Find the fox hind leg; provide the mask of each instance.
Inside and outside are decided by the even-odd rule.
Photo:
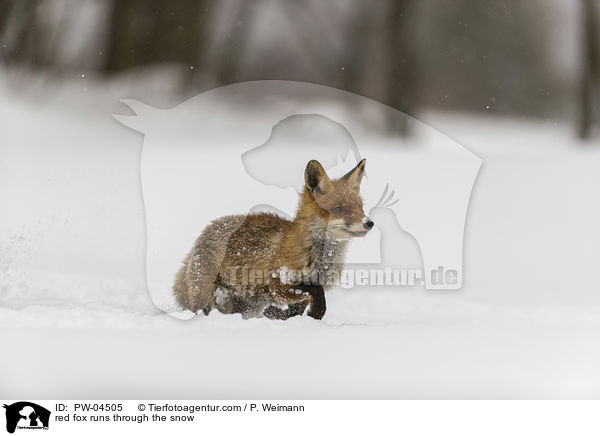
[[[189,255],[188,255],[184,261],[184,264],[177,273],[175,283],[173,288],[177,303],[184,309],[189,309],[190,306],[189,301],[189,290],[187,284],[186,277]]]
[[[274,305],[270,305],[264,310],[264,314],[267,318],[284,320],[296,316],[303,315],[308,307],[307,315],[316,319],[322,319],[326,311],[326,303],[324,289],[321,285],[295,285],[294,287],[302,292],[302,294],[308,294],[308,298],[300,301],[290,301],[285,309]]]
[[[213,262],[203,260],[211,257],[197,254],[188,255],[181,269],[177,275],[174,289],[177,301],[182,307],[195,313],[202,310],[206,316],[212,308],[216,286],[216,282],[218,274],[218,266]]]

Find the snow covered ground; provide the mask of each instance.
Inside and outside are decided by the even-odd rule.
[[[0,83],[0,229],[0,343],[5,357],[0,360],[0,390],[5,397],[32,398],[505,398],[600,398],[600,305],[596,269],[600,256],[600,151],[596,145],[575,141],[570,124],[431,112],[423,113],[420,119],[463,144],[484,160],[471,200],[465,235],[464,286],[460,291],[393,290],[376,287],[332,290],[328,296],[328,311],[322,322],[303,317],[283,322],[217,314],[182,322],[155,307],[147,290],[145,271],[145,217],[140,185],[139,162],[143,136],[115,122],[111,113],[128,113],[118,99],[153,93],[126,81],[107,84],[91,79],[59,86],[3,79]]]

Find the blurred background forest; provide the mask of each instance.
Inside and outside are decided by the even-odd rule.
[[[422,108],[431,108],[508,115],[515,117],[572,120],[574,133],[590,138],[599,120],[600,78],[598,38],[599,5],[597,0],[380,0],[373,2],[354,0],[292,0],[0,0],[0,60],[3,71],[19,75],[23,70],[52,81],[70,77],[95,77],[108,80],[124,74],[141,74],[153,69],[167,69],[173,74],[177,95],[186,97],[225,84],[258,79],[280,79],[306,81],[344,89],[378,100],[416,117]],[[404,126],[391,126],[402,131]]]

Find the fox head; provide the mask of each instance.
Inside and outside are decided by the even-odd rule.
[[[337,239],[347,239],[364,236],[373,228],[374,224],[372,220],[366,216],[363,210],[363,204],[360,194],[360,186],[365,170],[365,158],[355,167],[342,177],[335,180],[331,180],[320,163],[312,159],[307,165],[305,172],[305,185],[303,202],[304,212],[309,214],[312,224],[320,228],[326,228],[327,233]]]

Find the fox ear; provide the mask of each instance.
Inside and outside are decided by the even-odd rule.
[[[320,163],[315,160],[311,160],[307,165],[305,172],[305,185],[307,189],[310,193],[317,194],[324,194],[328,192],[331,188],[332,184],[324,169]]]
[[[341,178],[346,181],[347,181],[348,185],[354,190],[359,191],[361,182],[365,172],[365,167],[366,159],[362,159],[357,165],[356,167],[351,170]]]

